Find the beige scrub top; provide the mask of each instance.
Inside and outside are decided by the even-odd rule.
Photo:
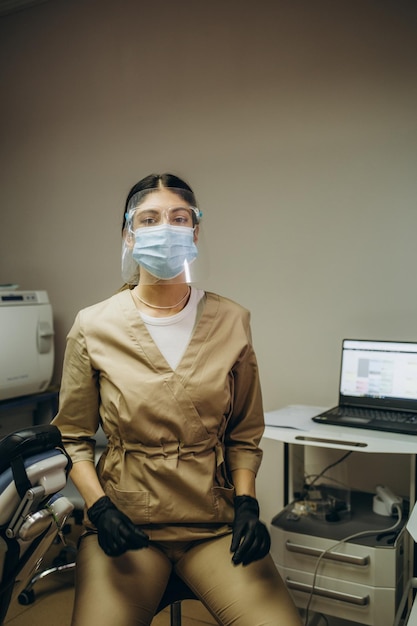
[[[54,421],[61,431],[64,444],[74,463],[83,460],[94,461],[94,436],[101,423],[109,443],[97,466],[97,472],[104,491],[118,508],[147,530],[151,539],[184,541],[229,532],[234,513],[231,471],[242,467],[257,472],[262,456],[259,444],[264,428],[263,410],[256,358],[252,347],[249,312],[236,303],[212,293],[205,293],[202,311],[184,355],[174,372],[166,362],[147,330],[136,308],[130,292],[126,290],[79,313],[68,336],[58,414]]]

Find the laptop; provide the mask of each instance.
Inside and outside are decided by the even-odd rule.
[[[388,432],[417,435],[417,343],[409,342],[359,340],[343,339],[339,393],[339,405],[312,418],[315,422],[327,424],[363,428]]]

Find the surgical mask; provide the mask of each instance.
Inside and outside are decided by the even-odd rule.
[[[175,278],[183,272],[187,273],[188,266],[196,259],[198,251],[194,241],[194,228],[164,224],[142,228],[135,229],[135,243],[133,249],[133,258],[136,263],[145,269],[152,275],[160,279],[167,280]]]

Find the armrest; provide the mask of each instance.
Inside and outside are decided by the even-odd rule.
[[[52,449],[56,447],[62,447],[62,441],[59,429],[55,425],[47,424],[48,425],[35,426],[12,433],[4,438],[0,443],[0,474],[10,467],[11,461],[17,457],[27,458],[41,452]]]

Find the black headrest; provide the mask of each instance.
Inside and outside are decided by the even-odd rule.
[[[0,474],[9,467],[12,460],[19,456],[25,458],[56,447],[62,447],[61,433],[57,427],[50,424],[31,427],[13,432],[0,441]]]

